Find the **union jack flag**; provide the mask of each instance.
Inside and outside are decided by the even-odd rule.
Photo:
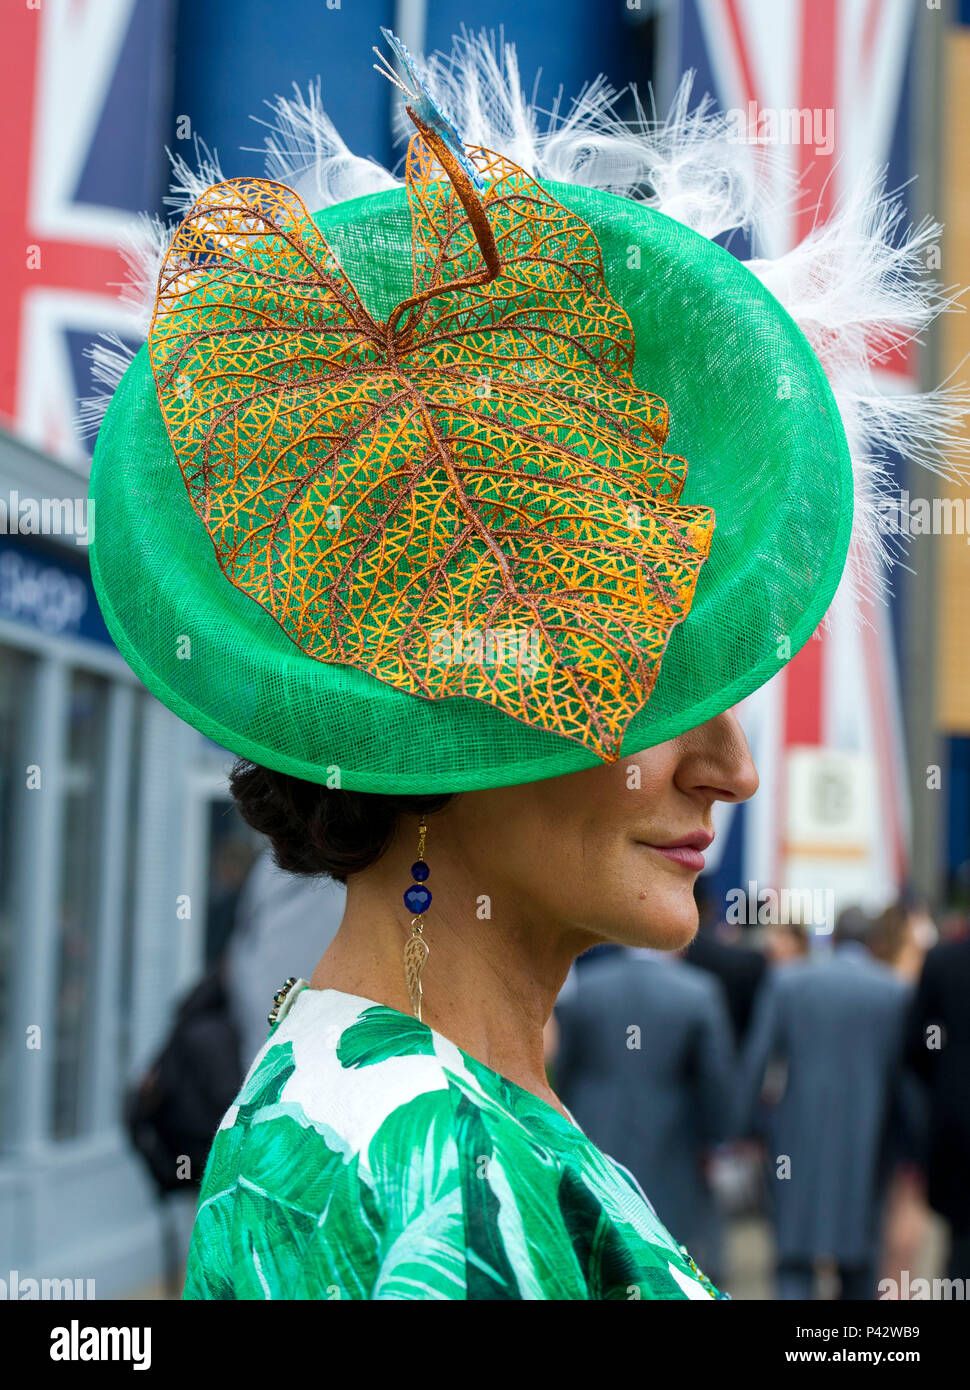
[[[117,248],[121,235],[140,210],[156,210],[163,171],[169,0],[7,0],[0,15],[0,106],[4,136],[4,195],[0,202],[0,324],[0,424],[48,452],[83,469],[88,455],[76,427],[79,397],[87,392],[85,348],[100,331],[131,332],[131,320],[116,298],[126,270]]]
[[[820,629],[773,681],[746,701],[740,712],[761,772],[762,792],[748,808],[721,807],[726,821],[738,810],[742,824],[723,837],[731,847],[724,871],[733,883],[753,881],[765,886],[814,887],[819,880],[834,885],[841,901],[885,902],[896,894],[907,873],[909,815],[891,607],[867,604],[863,623],[842,591],[831,609],[829,627]],[[697,67],[700,88],[712,91],[726,111],[747,113],[752,121],[784,114],[801,122],[802,137],[779,142],[774,177],[796,179],[801,194],[789,217],[779,221],[763,254],[780,255],[804,237],[816,220],[824,221],[866,167],[888,166],[890,187],[901,187],[912,172],[908,138],[910,63],[916,6],[909,0],[691,0],[683,8],[681,67]],[[863,800],[865,833],[825,844],[799,843],[794,782],[799,759],[829,751],[862,778],[851,792]],[[881,390],[906,391],[916,386],[916,363],[905,351],[874,369]]]

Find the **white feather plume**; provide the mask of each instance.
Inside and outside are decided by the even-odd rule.
[[[84,351],[84,355],[91,363],[91,377],[94,388],[90,393],[79,400],[76,419],[77,428],[82,438],[94,438],[98,433],[109,403],[134,357],[133,349],[115,331],[104,331]]]
[[[193,136],[194,161],[190,162],[182,153],[174,153],[166,146],[166,152],[172,168],[169,193],[163,198],[164,204],[172,208],[174,215],[181,219],[207,190],[224,179],[217,151],[212,150],[197,136]]]
[[[436,54],[418,64],[434,98],[454,119],[465,142],[502,153],[534,177],[574,183],[640,199],[709,237],[752,225],[771,215],[788,188],[784,164],[770,147],[754,148],[738,140],[735,127],[708,95],[691,108],[694,74],[685,73],[665,118],[648,112],[634,89],[617,90],[602,75],[590,82],[564,112],[560,95],[546,111],[523,89],[514,46],[485,31],[457,37],[450,55]],[[304,93],[295,84],[292,98],[277,96],[267,104],[272,114],[264,144],[266,174],[293,187],[313,209],[401,184],[399,179],[374,160],[353,156],[322,106],[319,78]],[[400,100],[395,105],[395,126],[400,140],[414,133]]]
[[[269,130],[264,142],[266,175],[292,187],[314,211],[348,199],[401,185],[399,181],[375,160],[353,155],[322,106],[319,78],[309,84],[305,95],[294,82],[292,98],[277,96],[266,104],[272,113],[272,120],[256,119]]]
[[[504,154],[534,177],[578,184],[642,200],[709,238],[751,225],[770,214],[787,183],[784,167],[771,147],[755,148],[738,140],[735,127],[708,95],[691,108],[694,72],[684,73],[666,117],[647,111],[634,88],[618,91],[601,75],[587,85],[564,113],[560,94],[547,111],[527,97],[521,83],[514,46],[484,31],[455,38],[451,55],[434,54],[423,67],[430,91],[451,113],[466,142]],[[399,128],[402,136],[408,133],[406,120]]]
[[[773,260],[753,259],[748,266],[795,319],[817,353],[833,390],[849,443],[854,479],[853,545],[844,583],[864,599],[884,598],[889,568],[905,551],[904,533],[891,527],[897,514],[890,456],[895,453],[944,477],[970,481],[969,443],[961,429],[970,409],[970,393],[950,386],[924,392],[880,391],[875,372],[895,353],[916,341],[941,312],[959,307],[959,293],[942,287],[925,273],[930,251],[937,246],[943,229],[930,219],[907,227],[903,202],[885,189],[884,174],[872,169],[823,223],[815,227],[795,248]]]
[[[173,219],[168,223],[160,217],[143,213],[124,229],[119,239],[118,247],[125,265],[126,277],[118,287],[118,300],[129,316],[123,337],[116,329],[100,332],[83,354],[91,363],[92,390],[78,403],[77,428],[82,437],[92,438],[96,436],[113,395],[135,355],[134,342],[141,343],[147,339],[156,296],[159,276],[178,221],[207,189],[223,178],[217,155],[196,137],[193,142],[194,163],[166,149],[171,167],[170,191],[162,200],[174,209]]]
[[[141,214],[134,224],[123,233],[119,248],[128,273],[119,291],[119,300],[133,316],[133,328],[137,336],[147,339],[161,268],[172,238],[172,229],[160,217]]]

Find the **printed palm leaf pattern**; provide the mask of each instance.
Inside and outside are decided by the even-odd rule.
[[[452,1099],[446,1089],[422,1093],[393,1109],[368,1145],[367,1158],[383,1235],[380,1247],[380,1269],[370,1296],[375,1299],[444,1300],[465,1297],[466,1279],[465,1224],[452,1124]]]
[[[357,1021],[341,1035],[336,1054],[341,1065],[348,1068],[371,1066],[406,1051],[408,1055],[433,1055],[434,1047],[430,1027],[416,1019],[379,1005],[363,1010]]]
[[[687,1262],[671,1237],[644,1204],[635,1223],[629,1219],[638,1206],[617,1196],[627,1185],[616,1166],[556,1111],[462,1052],[465,1073],[447,1069],[448,1082],[461,1098],[455,1110],[458,1120],[474,1111],[474,1124],[457,1125],[465,1194],[470,1261],[478,1252],[471,1222],[479,1220],[479,1238],[488,1209],[498,1212],[501,1243],[523,1299],[548,1298],[576,1300],[682,1297],[670,1275],[672,1263],[690,1277]],[[469,1297],[510,1297],[509,1292],[470,1292],[485,1287],[480,1271],[474,1278],[469,1270]]]
[[[358,1173],[359,1155],[343,1152],[337,1135],[335,1148],[298,1107],[279,1103],[282,1092],[295,1068],[290,1044],[271,1048],[240,1093],[232,1125],[218,1130],[206,1167],[187,1272],[185,1296],[228,1299],[368,1297],[379,1267],[378,1239],[364,1199],[366,1188]]]
[[[578,1263],[584,1275],[590,1300],[628,1300],[633,1290],[639,1291],[645,1272],[649,1278],[654,1270],[624,1237],[579,1175],[567,1167],[561,1173],[558,1196],[559,1208]]]
[[[295,192],[266,180],[233,180],[208,190],[175,235],[161,274],[149,343],[159,401],[193,506],[207,528],[225,576],[270,613],[302,651],[323,662],[350,664],[405,692],[431,699],[460,695],[488,702],[516,719],[581,743],[606,760],[617,758],[625,726],[650,695],[672,627],[687,615],[715,522],[710,508],[679,505],[687,463],[662,451],[668,428],[666,404],[633,384],[634,341],[629,318],[608,294],[598,245],[590,229],[509,160],[473,146],[466,153],[486,186],[480,196],[429,130],[412,139],[405,170],[412,217],[414,293],[380,323],[371,316]]]
[[[494,1157],[494,1149],[481,1113],[466,1095],[461,1094],[455,1109],[455,1125],[461,1181],[466,1245],[467,1295],[468,1299],[521,1300],[522,1294],[500,1230],[501,1204],[492,1183],[491,1167]]]

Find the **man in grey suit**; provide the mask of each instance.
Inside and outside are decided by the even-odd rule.
[[[645,949],[624,950],[575,971],[556,1008],[560,1042],[553,1066],[558,1093],[594,1143],[634,1174],[665,1225],[715,1283],[720,1276],[720,1226],[715,1198],[704,1174],[706,1151],[726,1137],[730,1120],[733,1055],[732,1030],[722,986],[714,977],[671,954]]]
[[[740,1070],[737,1128],[744,1134],[754,1129],[768,1064],[782,1064],[785,1072],[780,1094],[768,1117],[769,1170],[776,1231],[778,1297],[787,1299],[812,1298],[816,1263],[825,1258],[838,1264],[842,1299],[875,1298],[884,1174],[882,1170],[887,1123],[897,1092],[909,987],[864,948],[868,918],[849,908],[837,922],[832,951],[827,957],[779,967],[763,986]]]

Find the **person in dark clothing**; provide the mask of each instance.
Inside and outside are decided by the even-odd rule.
[[[721,941],[717,935],[719,919],[714,898],[703,879],[699,879],[694,887],[699,916],[699,930],[684,953],[686,961],[716,977],[722,986],[729,1013],[735,1045],[740,1049],[747,1034],[757,993],[766,971],[766,961],[761,953],[744,946]]]
[[[554,1067],[559,1092],[584,1131],[631,1172],[650,1195],[659,1216],[678,1241],[688,1246],[703,1268],[720,1274],[722,1237],[716,1201],[704,1167],[709,1151],[728,1137],[734,1057],[728,1015],[720,985],[706,973],[684,963],[674,952],[627,949],[575,972],[573,986],[562,994],[555,1008],[561,1037]]]
[[[949,1222],[951,1235],[948,1278],[970,1278],[970,1030],[970,939],[939,945],[927,955],[909,1015],[906,1052],[907,1062],[927,1087],[929,1106],[929,1126],[927,1160],[927,1199],[931,1207]]]
[[[786,1300],[812,1297],[817,1263],[829,1259],[838,1266],[842,1299],[875,1298],[880,1225],[885,1179],[885,1137],[896,1091],[910,988],[861,944],[869,925],[865,915],[846,908],[836,923],[833,950],[829,956],[777,967],[760,995],[739,1072],[737,1131],[743,1135],[765,1129],[776,1242],[778,1296]],[[759,1101],[769,1063],[785,1064],[784,1089],[767,1116],[761,1115]]]

